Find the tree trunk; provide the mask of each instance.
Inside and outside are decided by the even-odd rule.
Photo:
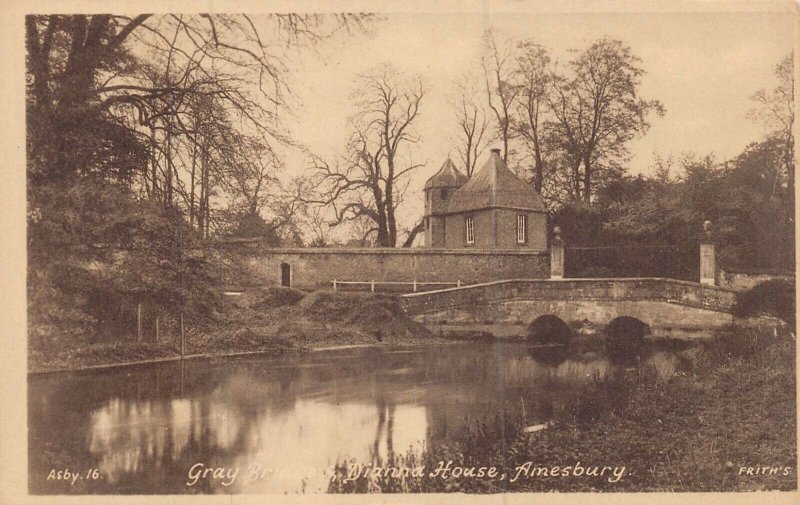
[[[154,198],[158,198],[158,193],[159,189],[158,184],[157,162],[156,141],[156,133],[155,129],[151,127],[151,136],[150,134],[151,142],[151,174],[152,196]]]
[[[509,129],[508,122],[508,117],[506,114],[506,117],[503,128],[503,159],[504,163],[508,164],[508,148],[509,140],[508,127]]]
[[[572,184],[573,188],[574,198],[580,200],[581,198],[581,189],[580,182],[581,184],[580,169],[580,161],[573,163],[572,170]]]
[[[591,198],[591,185],[592,169],[590,161],[587,157],[584,161],[583,191],[583,200],[588,203],[590,202]]]
[[[197,214],[197,230],[202,238],[205,229],[204,225],[205,221],[205,209],[204,209],[206,189],[206,184],[205,173],[207,169],[207,154],[204,146],[201,144],[200,148],[201,152],[200,159],[200,185],[199,206]]]
[[[424,218],[418,222],[410,232],[408,236],[402,245],[403,248],[411,247],[417,235],[424,230]]]
[[[541,191],[543,183],[543,159],[537,131],[534,129],[532,133],[534,148],[534,157],[535,159],[533,185],[537,192]]]
[[[204,198],[205,200],[203,206],[205,215],[204,216],[204,220],[205,230],[203,230],[202,236],[205,240],[209,237],[210,221],[210,203],[209,205],[210,197],[210,166],[206,164],[204,176],[204,187],[205,185]]]
[[[173,167],[171,133],[167,130],[166,135],[166,144],[165,148],[166,164],[165,184],[164,201],[165,207],[169,208],[172,204],[173,176]]]
[[[197,147],[196,143],[193,143],[190,182],[189,209],[189,226],[190,230],[194,229],[195,201],[195,177],[196,171],[197,151]]]

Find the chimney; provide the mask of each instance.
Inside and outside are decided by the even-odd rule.
[[[499,148],[492,148],[490,152],[499,156],[501,151]]]

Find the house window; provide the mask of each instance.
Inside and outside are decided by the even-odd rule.
[[[525,244],[527,241],[527,216],[524,214],[517,214],[517,244]]]
[[[468,244],[474,244],[474,221],[472,215],[465,218],[466,242]]]
[[[441,198],[442,200],[446,200],[448,196],[448,189],[446,188],[442,188],[441,191]]]

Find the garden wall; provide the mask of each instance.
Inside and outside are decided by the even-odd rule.
[[[236,264],[236,274],[227,274],[226,289],[259,285],[280,285],[288,269],[290,286],[301,288],[315,288],[332,287],[332,280],[347,281],[406,282],[433,282],[471,284],[506,279],[526,279],[547,278],[549,274],[549,253],[532,251],[475,249],[461,250],[418,248],[347,248],[267,248],[258,243],[228,243],[219,245],[222,253]]]

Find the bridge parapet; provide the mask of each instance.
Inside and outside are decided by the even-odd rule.
[[[514,279],[404,295],[400,297],[403,310],[411,316],[452,309],[484,306],[488,304],[515,301],[545,301],[616,302],[647,301],[662,302],[689,307],[727,313],[731,312],[735,302],[735,291],[728,289],[686,281],[663,278],[593,278],[589,279]]]

